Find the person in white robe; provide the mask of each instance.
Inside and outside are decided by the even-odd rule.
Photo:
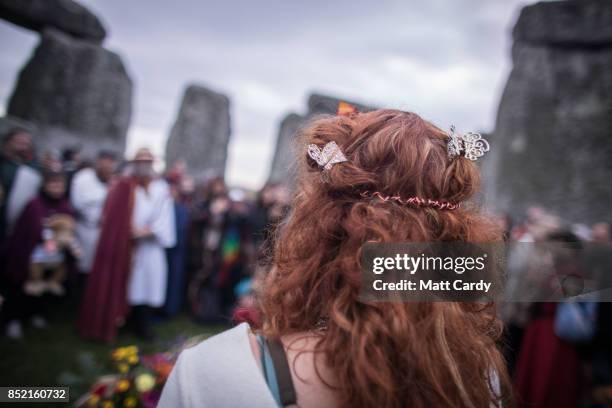
[[[86,168],[79,171],[73,176],[70,192],[70,201],[77,214],[76,235],[82,249],[82,254],[78,261],[78,270],[82,273],[89,273],[93,263],[100,230],[100,219],[108,191],[108,184],[116,168],[116,158],[112,152],[103,151],[98,154],[94,168]]]
[[[38,194],[42,178],[32,160],[33,148],[32,138],[27,130],[20,128],[13,128],[1,139],[0,154],[0,242],[10,235],[14,224],[29,201]]]
[[[150,325],[151,308],[160,307],[164,304],[166,296],[167,277],[168,269],[165,249],[175,246],[176,240],[176,234],[173,201],[168,184],[163,179],[155,178],[153,170],[153,156],[148,149],[140,149],[132,162],[131,174],[139,181],[134,191],[134,204],[132,216],[132,235],[136,242],[132,254],[132,267],[128,285],[128,302],[132,307],[132,311],[135,322],[136,334],[149,340],[152,336]]]
[[[25,164],[20,164],[17,168],[14,182],[8,195],[6,215],[7,221],[7,231],[12,231],[14,225],[21,213],[29,202],[37,195],[42,182],[42,178],[39,172],[33,168]]]

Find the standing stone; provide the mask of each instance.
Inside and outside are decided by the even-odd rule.
[[[293,184],[294,178],[296,174],[298,160],[296,156],[297,151],[300,147],[296,145],[296,139],[300,128],[308,123],[314,116],[322,114],[335,115],[340,102],[346,102],[354,106],[361,112],[367,112],[376,109],[365,105],[329,96],[317,94],[311,94],[308,99],[308,111],[304,117],[295,113],[291,113],[284,118],[280,124],[275,151],[268,179],[268,182],[289,185]]]
[[[212,174],[223,176],[225,172],[229,139],[231,130],[230,123],[230,102],[228,97],[222,94],[214,92],[201,86],[191,85],[185,91],[176,122],[173,126],[167,143],[166,154],[166,161],[169,166],[179,159],[184,159],[191,174],[199,177]]]
[[[608,46],[612,37],[612,7],[610,7],[609,0],[571,0],[566,1],[542,2],[523,8],[519,19],[513,31],[513,37],[515,42],[525,42],[537,44],[557,45],[562,47],[575,46],[587,48],[602,46]]]
[[[612,161],[612,2],[605,0],[570,0],[558,2],[543,2],[524,8],[514,29],[513,67],[500,103],[490,157],[484,161],[485,182],[488,204],[492,207],[520,217],[530,205],[540,205],[573,222],[591,222],[610,219]]]
[[[305,122],[305,118],[295,113],[290,113],[281,121],[278,134],[275,152],[273,158],[268,180],[269,183],[291,184],[295,176],[297,167],[295,157],[295,138],[301,125]]]
[[[41,130],[36,141],[37,147],[46,146],[63,147],[67,145],[81,145],[86,152],[102,147],[123,151],[131,114],[132,82],[119,56],[112,52],[92,43],[76,39],[54,29],[48,29],[43,32],[40,43],[29,60],[20,72],[17,83],[8,103],[7,114],[33,123]]]
[[[36,31],[42,31],[48,28],[55,28],[77,38],[89,41],[97,44],[101,44],[106,35],[106,30],[98,18],[86,8],[73,0],[0,0],[0,17],[17,25]]]

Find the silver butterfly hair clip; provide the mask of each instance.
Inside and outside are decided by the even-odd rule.
[[[482,138],[481,134],[472,132],[470,132],[463,134],[457,134],[454,126],[451,126],[448,138],[447,145],[448,156],[451,158],[461,155],[463,152],[463,156],[470,160],[475,161],[489,151],[490,147],[488,141]]]
[[[334,141],[329,141],[321,150],[317,145],[313,144],[308,144],[308,155],[320,166],[327,170],[331,169],[334,164],[348,161],[346,157]]]

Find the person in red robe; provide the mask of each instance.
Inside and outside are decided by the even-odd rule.
[[[539,303],[537,307],[536,316],[529,325],[524,336],[517,364],[515,381],[518,403],[522,406],[537,408],[575,408],[578,404],[579,393],[578,374],[580,367],[579,356],[575,346],[557,337],[554,331],[554,321],[557,304],[553,303]]]
[[[153,169],[154,157],[148,149],[139,149],[126,174],[111,186],[102,214],[100,236],[94,260],[81,305],[77,328],[82,337],[109,342],[115,339],[118,327],[124,324],[129,310],[136,335],[146,340],[153,340],[154,334],[151,329],[151,315],[153,308],[162,306],[165,299],[167,277],[165,249],[175,244],[174,219],[171,196],[165,182],[157,178]]]
[[[93,264],[80,308],[80,313],[77,323],[77,329],[80,335],[85,338],[110,342],[115,339],[118,327],[124,324],[128,309],[126,291],[130,268],[131,254],[131,219],[133,204],[133,196],[135,181],[129,177],[116,180],[111,187],[103,209],[100,235]]]
[[[573,408],[579,406],[579,402],[581,390],[581,380],[580,376],[581,362],[578,346],[560,338],[555,332],[555,318],[559,304],[551,302],[542,302],[533,304],[533,313],[531,322],[527,325],[520,349],[515,372],[515,383],[518,405],[533,408]],[[580,276],[582,273],[578,264],[571,262],[579,257],[567,257],[555,259],[555,268],[559,277],[566,276]],[[558,231],[548,234],[547,241],[558,242],[576,246],[580,241],[572,232]]]

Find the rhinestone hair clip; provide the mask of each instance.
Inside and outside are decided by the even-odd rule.
[[[460,156],[463,152],[463,156],[470,160],[475,161],[489,151],[490,147],[488,141],[482,138],[481,134],[470,132],[463,134],[456,133],[455,126],[451,126],[447,144],[447,149],[449,158]]]
[[[329,141],[321,150],[317,145],[313,144],[308,144],[308,155],[320,166],[327,170],[331,169],[334,164],[348,161],[346,157],[334,141]]]
[[[454,210],[461,206],[457,203],[453,203],[445,201],[430,199],[426,199],[415,196],[403,198],[398,195],[394,196],[385,195],[379,192],[375,192],[365,191],[360,194],[362,198],[368,199],[377,198],[384,202],[388,202],[390,201],[405,205],[408,205],[416,207],[429,207],[441,210]]]

